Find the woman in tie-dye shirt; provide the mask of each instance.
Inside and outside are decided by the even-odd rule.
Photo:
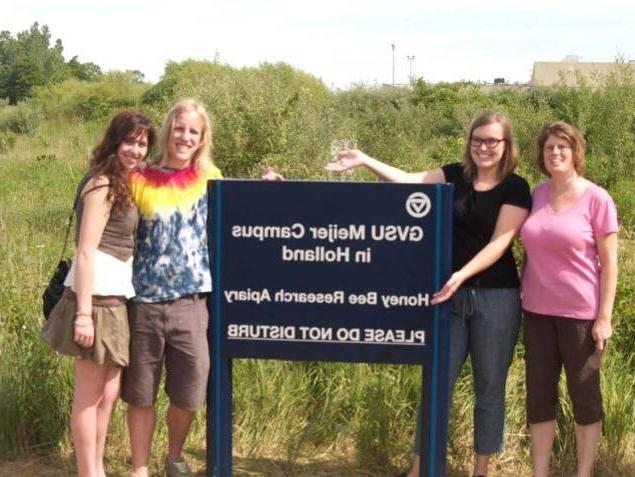
[[[206,296],[211,290],[207,241],[207,181],[221,177],[220,170],[213,165],[210,152],[212,143],[209,119],[203,107],[194,100],[186,100],[178,103],[167,115],[160,133],[158,163],[131,175],[130,188],[140,214],[133,274],[136,296],[130,307],[131,348],[130,365],[124,373],[122,397],[128,404],[128,421],[131,440],[133,472],[135,476],[147,476],[155,417],[154,407],[164,361],[167,373],[165,387],[170,403],[167,415],[169,446],[165,464],[167,475],[192,475],[180,455],[195,412],[204,402],[209,366],[209,358],[206,334],[208,319]]]

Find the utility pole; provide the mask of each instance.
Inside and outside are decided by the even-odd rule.
[[[392,52],[392,85],[394,88],[395,84],[395,44],[393,43],[391,44]]]
[[[412,65],[415,59],[415,56],[413,55],[407,55],[406,57],[409,63],[409,81],[412,82],[413,80],[412,69]]]

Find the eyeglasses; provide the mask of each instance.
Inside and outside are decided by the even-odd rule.
[[[473,135],[470,140],[470,146],[478,148],[484,143],[488,149],[492,149],[496,147],[501,142],[505,141],[505,139],[499,139],[491,137],[485,138],[478,137]]]
[[[543,149],[548,152],[553,152],[557,149],[560,150],[564,150],[571,149],[571,146],[567,145],[561,145],[555,144],[557,145],[545,145]]]

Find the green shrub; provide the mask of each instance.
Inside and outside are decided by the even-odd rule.
[[[15,134],[11,131],[0,131],[0,154],[6,154],[9,150],[13,148],[16,139]]]
[[[0,131],[9,131],[16,134],[33,135],[44,118],[40,108],[31,101],[18,104],[20,105],[4,108],[0,113]]]
[[[625,178],[616,181],[612,186],[610,190],[612,197],[616,204],[618,212],[618,218],[622,226],[625,230],[630,232],[635,231],[635,179],[631,178]]]
[[[71,79],[52,86],[36,88],[33,101],[40,106],[47,118],[59,120],[74,121],[87,121],[103,119],[117,109],[132,107],[137,107],[141,96],[150,86],[139,82],[131,73],[119,72],[112,72],[100,76],[97,80],[89,82]]]
[[[326,151],[329,140],[324,128],[333,125],[329,120],[324,121],[333,94],[318,79],[284,64],[264,64],[257,68],[236,69],[224,64],[190,60],[180,63],[169,63],[160,82],[147,91],[142,98],[144,108],[148,109],[158,122],[176,101],[183,98],[192,97],[202,102],[207,108],[212,120],[214,139],[214,157],[227,176],[255,175],[269,158],[286,158],[286,164],[278,163],[287,173],[299,164],[306,165],[314,172],[310,165],[315,162],[316,148],[323,146]]]

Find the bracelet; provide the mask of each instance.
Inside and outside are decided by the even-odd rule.
[[[93,318],[92,317],[92,313],[80,312],[76,312],[75,316],[85,316]]]

